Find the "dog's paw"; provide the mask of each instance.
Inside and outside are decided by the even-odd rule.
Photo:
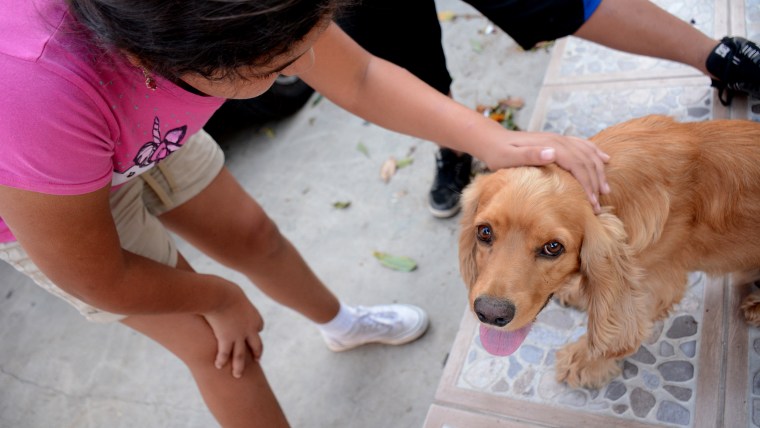
[[[740,307],[743,313],[745,319],[747,323],[751,326],[756,327],[760,327],[760,292],[755,291],[744,298]]]
[[[556,378],[559,383],[565,382],[568,386],[575,388],[584,387],[595,389],[606,385],[609,381],[621,374],[620,364],[615,359],[592,359],[589,354],[585,335],[577,342],[567,345],[558,351],[556,357]]]

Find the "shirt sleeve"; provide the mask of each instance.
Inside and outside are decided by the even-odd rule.
[[[102,188],[110,182],[113,171],[113,159],[114,145],[118,138],[112,131],[102,105],[91,98],[75,84],[30,62],[14,59],[0,59],[4,79],[0,79],[0,90],[4,100],[0,105],[0,145],[2,152],[0,159],[0,185],[51,194],[83,194]]]

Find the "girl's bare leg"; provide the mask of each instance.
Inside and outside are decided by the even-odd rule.
[[[208,256],[244,274],[261,290],[279,303],[291,308],[317,323],[326,323],[335,317],[339,310],[340,304],[338,300],[317,277],[291,243],[279,231],[277,227],[253,198],[246,193],[226,167],[205,190],[186,203],[160,216],[162,222]]]
[[[220,424],[225,428],[248,427],[287,427],[288,423],[273,393],[259,364],[254,361],[250,352],[246,354],[245,369],[241,378],[233,378],[229,364],[218,370],[214,365],[215,357],[217,353],[217,341],[208,323],[200,315],[184,314],[165,314],[159,315],[129,316],[122,323],[154,340],[174,354],[184,362],[190,370],[207,406]],[[191,269],[181,257],[177,267]]]

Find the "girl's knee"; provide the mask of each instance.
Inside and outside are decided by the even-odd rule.
[[[285,244],[285,239],[278,227],[268,216],[264,215],[262,217],[253,221],[246,232],[244,244],[246,248],[247,252],[259,255],[267,255],[275,253],[281,249]]]

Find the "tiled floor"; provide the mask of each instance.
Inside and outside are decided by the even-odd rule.
[[[709,278],[698,272],[691,274],[689,292],[664,323],[658,324],[652,336],[637,353],[625,360],[622,375],[600,390],[572,389],[554,380],[553,361],[556,350],[585,332],[585,314],[552,304],[543,311],[523,346],[510,357],[494,357],[483,350],[478,334],[478,323],[467,310],[436,395],[426,420],[426,427],[554,426],[621,427],[657,426],[674,427],[760,427],[760,330],[748,329],[735,310],[746,289],[730,286],[727,278]],[[587,137],[614,123],[652,113],[670,114],[685,122],[727,117],[760,119],[760,100],[737,99],[730,109],[721,105],[710,86],[710,81],[695,70],[678,64],[620,53],[573,37],[558,41],[529,128]],[[760,0],[662,0],[655,3],[716,37],[728,34],[760,38]]]

